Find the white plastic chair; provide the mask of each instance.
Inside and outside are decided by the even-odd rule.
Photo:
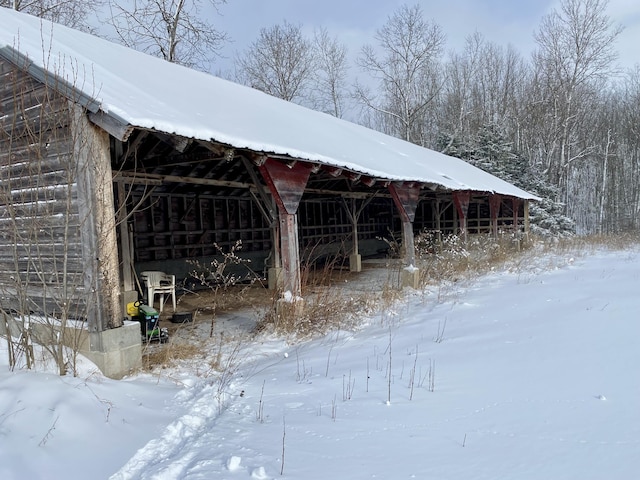
[[[147,301],[149,302],[149,306],[153,307],[154,300],[156,294],[160,294],[160,301],[159,312],[161,313],[163,310],[165,299],[165,294],[170,294],[172,298],[173,309],[174,313],[176,309],[176,284],[175,275],[167,274],[160,271],[142,271],[141,276],[147,289]]]

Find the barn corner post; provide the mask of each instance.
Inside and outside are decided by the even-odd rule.
[[[294,315],[301,311],[303,304],[301,293],[300,252],[298,236],[297,210],[307,184],[312,168],[310,164],[293,161],[286,163],[267,157],[259,166],[259,170],[277,204],[278,209],[280,240],[280,256],[282,267],[282,280],[283,296],[278,302],[278,308],[283,308],[285,304],[292,307]]]
[[[75,105],[72,130],[74,155],[76,159],[77,172],[79,222],[81,231],[84,287],[87,300],[87,319],[89,335],[89,345],[81,352],[95,363],[106,376],[120,378],[141,366],[141,339],[138,322],[124,322],[121,301],[121,286],[115,224],[115,207],[110,157],[110,145],[108,133],[92,124],[81,107]]]
[[[412,182],[392,182],[388,187],[394,202],[400,214],[402,222],[402,246],[404,268],[401,270],[400,287],[409,287],[417,289],[419,285],[419,270],[416,264],[415,246],[414,239],[413,225],[420,192],[420,185]]]

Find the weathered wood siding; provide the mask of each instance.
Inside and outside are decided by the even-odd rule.
[[[32,312],[63,315],[69,318],[85,318],[87,306],[83,276],[82,242],[77,197],[76,166],[74,161],[70,103],[10,64],[0,61],[0,307],[24,314]]]

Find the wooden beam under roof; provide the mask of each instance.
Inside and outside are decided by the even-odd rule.
[[[254,186],[249,183],[211,179],[170,175],[164,175],[125,171],[114,174],[114,181],[132,184],[153,184],[158,185],[166,183],[178,183],[224,187],[243,189],[249,189]]]

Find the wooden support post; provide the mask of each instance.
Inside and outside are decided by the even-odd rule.
[[[529,208],[530,204],[529,200],[524,200],[524,232],[527,237],[529,236],[530,230]]]
[[[130,234],[128,229],[125,184],[122,182],[116,182],[115,186],[117,190],[118,204],[118,210],[116,214],[117,225],[120,232],[120,244],[122,269],[123,291],[129,291],[135,290],[133,275],[133,255],[130,243]]]
[[[127,311],[126,307],[128,303],[137,301],[139,296],[136,288],[133,251],[133,240],[127,219],[126,194],[126,184],[120,180],[114,183],[118,200],[118,209],[116,216],[117,227],[120,233],[121,270],[122,278],[122,292],[121,305],[124,313]]]
[[[498,216],[500,211],[500,207],[502,202],[502,197],[498,194],[493,194],[489,196],[491,224],[492,232],[494,239],[498,239]]]
[[[514,197],[513,199],[512,197],[513,220],[513,225],[514,235],[518,236],[517,235],[519,232],[519,213],[520,199]]]
[[[400,214],[402,221],[402,236],[404,259],[403,259],[405,267],[402,272],[401,281],[401,287],[408,286],[413,288],[417,288],[419,283],[419,271],[416,265],[413,223],[420,192],[420,185],[414,184],[410,185],[393,182],[388,187],[394,202]]]
[[[300,298],[301,292],[300,257],[297,223],[297,210],[313,166],[303,162],[298,162],[289,165],[268,157],[258,168],[276,202],[278,208],[280,232],[280,245],[282,268],[283,290],[285,297],[290,296],[294,299]]]
[[[349,258],[350,271],[355,272],[360,272],[362,269],[362,263],[361,256],[359,253],[358,230],[358,223],[360,215],[364,209],[371,201],[374,197],[370,197],[363,201],[359,209],[357,206],[357,199],[352,197],[350,203],[347,203],[346,199],[342,196],[342,202],[352,225],[352,238],[353,236],[352,249]]]
[[[470,191],[453,191],[453,197],[454,203],[456,207],[456,210],[459,216],[459,222],[460,234],[464,242],[467,242],[468,238],[468,231],[467,227],[468,221],[468,210],[470,199]]]
[[[432,204],[432,209],[435,220],[435,224],[434,226],[436,231],[436,235],[438,247],[440,250],[442,247],[442,234],[441,219],[442,213],[441,204],[441,200],[436,198],[436,199]]]
[[[76,107],[74,111],[74,153],[77,162],[78,206],[79,210],[84,266],[84,287],[86,292],[88,309],[87,314],[89,334],[96,334],[123,324],[123,314],[120,302],[120,287],[119,266],[114,214],[115,210],[111,167],[109,134],[89,122],[82,108]]]
[[[361,255],[359,254],[358,233],[358,220],[359,212],[356,211],[356,199],[352,197],[350,208],[347,209],[348,215],[352,224],[352,249],[349,258],[349,266],[351,272],[359,272],[362,270],[361,259]]]
[[[268,270],[268,288],[273,290],[283,289],[282,263],[281,256],[281,230],[279,222],[279,215],[277,215],[278,218],[271,222],[271,226],[270,230],[272,245],[272,253],[273,257],[272,261],[272,265]],[[278,210],[276,204],[275,199],[273,199],[274,211]]]
[[[284,292],[290,292],[293,298],[301,297],[301,285],[300,262],[297,221],[297,215],[285,212],[281,212],[279,217],[281,246],[281,258],[283,274],[283,286]]]
[[[521,238],[519,224],[519,213],[520,199],[514,197],[512,200],[513,216],[513,228],[514,242],[517,249],[519,251],[521,247]]]

